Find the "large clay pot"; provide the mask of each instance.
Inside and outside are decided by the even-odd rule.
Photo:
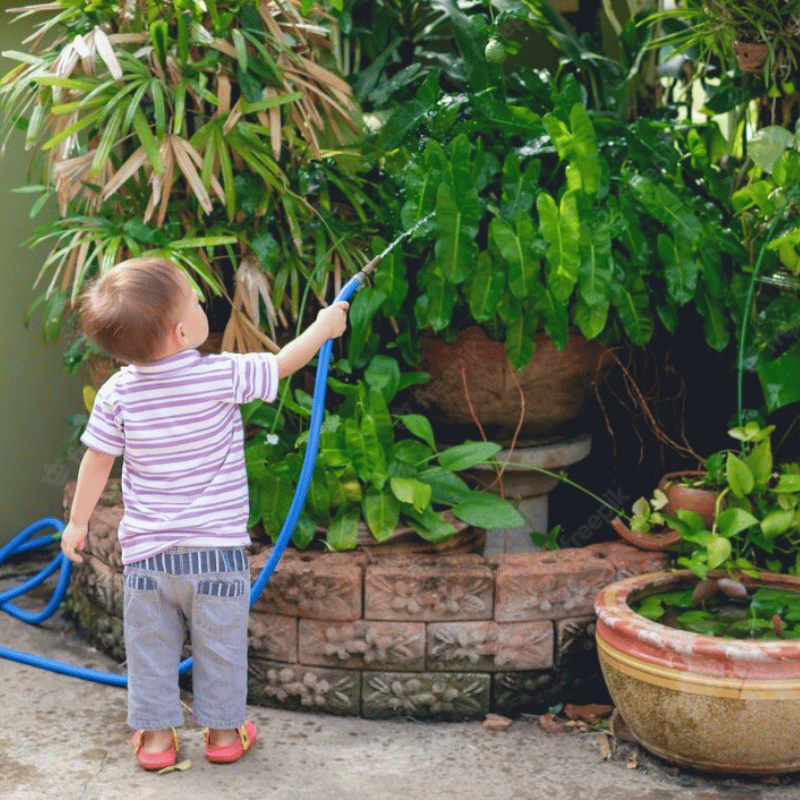
[[[413,397],[429,413],[435,415],[438,430],[465,428],[474,437],[476,432],[474,413],[490,440],[509,440],[514,434],[520,419],[521,407],[518,383],[526,403],[520,437],[530,439],[564,435],[575,431],[575,424],[590,403],[605,351],[604,345],[595,340],[587,340],[577,333],[571,333],[565,350],[561,353],[543,331],[536,334],[536,349],[531,363],[525,369],[513,371],[507,360],[504,343],[489,339],[480,327],[475,326],[463,330],[454,344],[449,344],[431,335],[421,337],[421,368],[430,374],[430,382],[414,388]]]
[[[655,755],[682,766],[709,772],[773,775],[800,770],[800,640],[757,641],[714,637],[673,629],[635,614],[629,604],[643,596],[688,586],[695,578],[688,570],[675,573],[650,573],[615,582],[600,592],[594,606],[598,616],[596,639],[600,663],[610,696],[636,739]],[[758,580],[742,579],[747,583],[800,591],[800,578],[765,573]]]

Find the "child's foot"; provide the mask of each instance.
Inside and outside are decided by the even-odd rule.
[[[172,766],[176,763],[178,744],[177,734],[174,728],[160,730],[148,731],[138,730],[132,735],[131,743],[140,764],[145,770],[157,770]]]
[[[257,737],[257,731],[255,726],[251,721],[247,721],[244,725],[236,729],[222,730],[205,730],[206,750],[206,757],[210,762],[219,763],[231,763],[236,761],[255,744]]]

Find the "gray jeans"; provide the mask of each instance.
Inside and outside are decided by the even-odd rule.
[[[200,726],[227,730],[243,725],[246,719],[247,661],[250,572],[245,548],[223,548],[201,549],[176,547],[163,554],[124,566],[124,632],[128,674],[128,724],[135,729],[156,730],[182,725],[183,718],[178,681],[178,669],[187,628],[190,634],[193,658],[194,718]]]

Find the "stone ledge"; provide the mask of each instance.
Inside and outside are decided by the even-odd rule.
[[[510,715],[526,711],[540,711],[559,701],[590,702],[605,694],[594,643],[593,597],[607,584],[622,577],[663,569],[669,559],[663,554],[640,551],[620,541],[611,541],[579,548],[484,558],[478,554],[371,557],[364,552],[330,553],[287,551],[249,617],[250,702],[275,707],[378,718],[392,716],[447,720],[480,718],[490,711]],[[122,571],[116,532],[122,509],[111,492],[91,517],[87,549],[92,555],[73,571],[69,605],[78,625],[98,647],[122,661]],[[269,549],[250,557],[254,579],[269,556]]]

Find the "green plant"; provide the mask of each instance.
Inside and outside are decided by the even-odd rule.
[[[717,492],[715,518],[710,528],[694,511],[679,510],[673,515],[664,515],[664,522],[681,535],[678,563],[704,579],[710,570],[719,569],[756,575],[760,569],[800,575],[800,516],[798,500],[800,493],[800,463],[790,462],[776,466],[773,462],[771,436],[774,426],[763,428],[752,421],[729,431],[730,435],[742,443],[742,453],[728,452],[725,457],[725,484]]]
[[[764,71],[766,83],[775,86],[785,93],[791,93],[798,66],[799,43],[796,36],[800,30],[800,2],[793,0],[687,0],[673,10],[656,12],[649,21],[660,25],[665,34],[653,42],[657,46],[669,46],[681,51],[693,51],[702,68],[712,58],[719,59],[721,72],[736,64],[734,53],[734,41],[759,42],[769,46]]]
[[[307,547],[315,539],[317,528],[324,528],[326,546],[336,550],[355,548],[362,519],[377,542],[385,541],[399,525],[407,525],[427,541],[439,542],[455,534],[454,518],[478,527],[517,527],[525,522],[512,505],[496,496],[471,490],[456,473],[493,458],[501,446],[485,442],[467,442],[439,452],[430,422],[423,415],[393,413],[389,408],[397,392],[425,377],[418,373],[401,374],[396,360],[377,355],[368,365],[363,380],[348,384],[329,378],[330,387],[345,399],[337,410],[325,412],[318,457],[306,505],[292,539],[298,547]],[[310,414],[310,397],[296,389],[293,397],[286,396],[280,408],[256,402],[244,408],[243,417],[253,434],[246,444],[246,460],[250,485],[251,527],[261,522],[267,535],[274,539],[278,535],[301,470],[302,456],[298,449],[308,437],[303,422]]]
[[[313,24],[320,14],[304,3],[305,20],[292,3],[274,6],[264,0],[160,3],[149,0],[121,5],[107,0],[90,4],[71,0],[23,8],[21,14],[46,14],[28,51],[5,54],[21,62],[0,81],[1,130],[6,139],[15,126],[25,133],[25,147],[33,152],[31,184],[19,190],[38,196],[30,214],[37,217],[52,199],[59,213],[36,231],[29,242],[53,247],[35,281],[40,290],[29,311],[40,310],[47,337],[57,340],[64,311],[69,311],[87,279],[126,257],[155,253],[172,258],[211,299],[222,326],[230,315],[228,343],[241,349],[270,347],[261,324],[274,338],[296,318],[306,284],[322,299],[330,283],[360,260],[358,231],[371,208],[361,173],[370,166],[348,144],[361,128],[348,84],[320,64],[321,29]]]
[[[707,592],[698,593],[697,587],[649,595],[632,604],[633,610],[645,617],[680,629],[711,636],[758,639],[800,638],[800,593],[762,586],[749,593],[744,584],[726,579],[707,581],[712,585]]]

